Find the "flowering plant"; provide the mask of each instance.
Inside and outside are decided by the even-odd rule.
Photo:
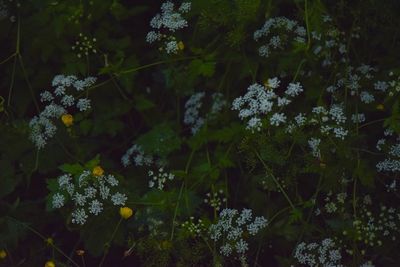
[[[399,1],[318,1],[304,0],[288,1],[230,0],[152,1],[94,0],[88,1],[22,0],[0,0],[0,139],[0,266],[160,266],[344,266],[348,267],[397,266],[400,235],[399,195],[400,153],[400,77],[398,46]]]

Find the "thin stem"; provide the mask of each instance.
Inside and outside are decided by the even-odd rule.
[[[120,76],[121,75],[130,73],[135,72],[139,70],[148,68],[154,66],[163,64],[168,63],[176,62],[178,61],[182,61],[190,59],[198,58],[200,56],[190,56],[188,57],[180,58],[169,60],[165,60],[159,61],[152,63],[129,69],[118,72],[120,73],[115,73],[116,76]]]
[[[115,86],[118,90],[123,99],[128,100],[126,101],[131,101],[131,99],[129,99],[123,91],[123,90],[119,84],[117,82],[113,75],[114,74],[109,74],[111,80]]]
[[[270,175],[278,187],[281,191],[284,196],[294,211],[296,210],[296,209],[286,192],[280,184],[279,182],[273,174],[272,172],[261,157],[258,152],[254,150],[254,151],[256,155],[259,159],[263,165],[267,172],[269,172]]]
[[[308,2],[309,1],[305,0],[305,16],[307,32],[307,49],[308,51],[311,45],[310,27],[309,22],[308,5]]]
[[[105,244],[105,250],[102,258],[100,262],[98,267],[101,267],[103,264],[107,255],[108,255],[110,244],[114,238],[117,231],[123,219],[122,217],[121,217],[116,226],[109,241]]]
[[[38,113],[40,112],[39,106],[34,94],[33,88],[28,78],[26,70],[23,62],[22,57],[19,53],[18,56],[18,57],[22,71],[24,77],[28,86],[33,101]]]
[[[359,126],[358,129],[360,129],[369,125],[374,124],[376,123],[385,121],[384,117],[383,119],[379,119],[368,122]]]
[[[295,75],[292,81],[292,83],[296,81],[297,77],[300,72],[302,65],[307,61],[304,59],[302,59],[297,68],[296,71]]]
[[[83,255],[81,255],[81,256],[83,267],[87,267],[86,266],[85,260]]]
[[[17,27],[17,35],[16,46],[16,50],[15,54],[18,55],[20,54],[20,17],[18,14]]]
[[[39,237],[44,241],[48,240],[47,239],[47,238],[37,231],[28,225],[12,217],[8,216],[7,217],[13,220],[25,228],[32,232]],[[79,264],[78,264],[68,256],[60,249],[53,243],[49,243],[49,245],[53,247],[56,251],[62,255],[71,263],[75,266],[80,267]]]
[[[195,151],[196,150],[192,149],[191,154],[190,153],[189,158],[186,164],[185,169],[185,174],[187,174],[190,167],[191,162],[193,158],[193,156],[195,152]]]
[[[11,101],[12,91],[14,86],[15,76],[16,66],[17,60],[17,56],[15,56],[13,66],[12,72],[11,81],[9,89],[7,104],[7,106],[10,106],[11,105]]]
[[[209,249],[210,249],[211,253],[214,253],[213,249],[210,245],[208,241],[206,240],[202,234],[200,234],[201,239],[203,240]]]
[[[16,53],[15,52],[8,57],[7,58],[0,62],[0,66],[1,65],[5,63],[9,60],[16,56]]]
[[[174,232],[175,226],[175,222],[176,218],[179,205],[179,204],[182,194],[185,182],[186,181],[183,181],[181,186],[178,198],[175,209],[173,218],[172,225],[170,240],[172,241],[173,239]]]

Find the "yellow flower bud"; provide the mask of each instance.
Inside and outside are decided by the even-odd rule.
[[[160,245],[161,245],[161,249],[166,250],[170,249],[172,247],[172,243],[168,240],[163,240],[165,241],[162,241]]]
[[[76,254],[79,256],[83,256],[85,253],[85,251],[83,250],[76,250]]]
[[[46,239],[46,243],[49,245],[53,245],[54,242],[52,238],[51,239],[50,237]]]
[[[181,41],[179,42],[178,43],[178,48],[179,50],[183,50],[184,48],[185,47],[183,42]]]
[[[5,259],[7,256],[7,254],[5,250],[3,249],[1,250],[0,251],[0,259]]]
[[[382,104],[378,104],[376,107],[377,110],[384,110],[384,105]]]
[[[104,170],[99,166],[97,166],[93,168],[92,173],[94,176],[102,176],[104,174]]]
[[[73,116],[70,114],[63,114],[61,117],[61,119],[65,126],[69,127],[70,126],[73,124]]]
[[[131,208],[127,207],[121,207],[119,212],[122,218],[126,219],[130,218],[133,214],[133,210]]]
[[[52,261],[48,261],[45,263],[45,267],[55,267],[56,266],[54,262]]]

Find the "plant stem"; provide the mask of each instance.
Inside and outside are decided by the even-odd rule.
[[[185,182],[184,180],[181,185],[179,194],[175,209],[173,218],[172,225],[170,240],[171,242],[173,239],[175,225],[175,222],[176,218],[179,205],[179,204],[182,194]]]
[[[160,65],[162,64],[175,62],[182,61],[190,59],[198,58],[200,56],[188,56],[190,57],[186,57],[169,60],[165,60],[159,61],[152,63],[129,69],[118,72],[120,73],[116,73],[113,75],[118,76],[130,73],[135,72],[139,70],[148,68],[153,66]]]
[[[305,16],[307,32],[307,51],[308,51],[311,45],[310,27],[309,22],[308,5],[308,0],[305,0]]]
[[[116,226],[109,241],[105,244],[105,250],[102,258],[100,262],[98,267],[101,267],[103,264],[107,255],[108,255],[110,244],[114,238],[117,231],[123,219],[122,217],[121,217]]]
[[[296,210],[296,209],[293,203],[290,199],[286,192],[280,184],[279,182],[273,174],[272,172],[261,157],[258,152],[254,150],[255,153],[263,165],[266,170],[272,178],[278,187],[281,191],[284,196],[294,211]]]
[[[47,238],[37,231],[31,227],[24,223],[12,217],[8,216],[7,217],[13,220],[36,235],[42,239],[44,241],[48,240],[47,239]],[[53,243],[49,243],[49,245],[53,247],[56,251],[62,255],[71,263],[75,266],[80,267],[77,263],[68,256],[60,249],[55,245]]]

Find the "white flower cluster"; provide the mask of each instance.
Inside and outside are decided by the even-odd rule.
[[[11,22],[15,22],[16,21],[16,17],[15,16],[10,14],[9,8],[7,4],[7,2],[10,3],[14,1],[15,0],[7,0],[9,1],[0,0],[0,20],[2,20],[8,18]],[[17,7],[18,6],[21,4],[17,3]]]
[[[298,23],[285,17],[275,17],[267,20],[264,24],[261,29],[255,31],[253,37],[256,42],[261,38],[264,37],[269,40],[269,41],[261,46],[258,51],[260,56],[266,57],[270,56],[271,50],[283,49],[285,45],[285,41],[292,35],[294,35],[294,40],[297,42],[304,43],[305,41],[306,29],[302,26],[298,25]],[[270,34],[276,34],[270,38],[269,36]]]
[[[308,143],[312,151],[312,155],[317,158],[321,158],[320,150],[319,146],[321,141],[321,139],[317,138],[313,138],[309,139]]]
[[[99,215],[104,209],[104,205],[111,204],[115,206],[124,206],[128,198],[125,194],[115,191],[115,187],[118,186],[119,182],[114,175],[108,174],[110,175],[93,176],[89,170],[86,170],[75,177],[68,173],[62,175],[57,178],[58,186],[58,190],[52,197],[52,208],[60,208],[68,204],[68,201],[71,201],[74,207],[74,211],[71,213],[72,223],[83,225],[85,224],[90,214],[95,215]]]
[[[374,83],[372,80],[377,69],[365,64],[363,64],[356,68],[350,66],[346,69],[345,74],[336,74],[336,84],[328,86],[326,89],[327,92],[331,93],[334,99],[338,99],[338,95],[342,94],[346,91],[345,88],[346,88],[350,91],[350,95],[359,97],[360,101],[366,104],[370,104],[376,101],[376,98],[373,93],[374,89],[377,93],[385,92],[389,85],[385,82],[379,81],[375,82],[374,87],[368,90],[367,86]]]
[[[40,94],[41,98],[41,102],[48,104],[39,115],[32,118],[29,124],[31,131],[30,138],[37,148],[41,149],[46,145],[47,141],[55,135],[57,128],[53,120],[54,119],[60,119],[61,116],[68,113],[68,109],[70,109],[74,106],[81,112],[91,109],[90,100],[85,98],[76,99],[72,94],[67,94],[67,89],[72,87],[78,92],[82,91],[86,88],[94,84],[97,78],[91,77],[86,78],[83,80],[78,80],[76,76],[71,75],[71,76],[58,75],[53,78],[52,84],[54,91],[52,92],[48,91],[44,91]]]
[[[211,97],[212,97],[212,104],[211,108],[210,113],[211,116],[215,115],[221,112],[224,107],[228,105],[228,103],[225,99],[222,93],[220,93],[216,92],[218,93],[213,93]]]
[[[371,261],[367,261],[369,262],[366,262],[360,265],[360,267],[375,267],[375,266]]]
[[[324,27],[324,32],[311,31],[312,45],[313,43],[312,50],[315,56],[319,58],[322,62],[322,67],[326,67],[332,65],[332,62],[347,62],[348,60],[346,55],[347,53],[346,43],[347,43],[345,32],[339,30],[332,24],[332,20],[329,16],[325,15],[322,19],[325,24]]]
[[[227,102],[224,98],[223,94],[217,92],[211,95],[211,104],[209,112],[205,115],[201,116],[200,114],[200,110],[203,106],[203,100],[206,95],[205,92],[197,92],[190,97],[185,104],[185,108],[184,121],[185,124],[191,127],[191,131],[193,135],[197,133],[207,120],[211,120],[215,118],[222,110],[227,104]]]
[[[292,100],[291,98],[298,96],[303,90],[302,86],[298,83],[289,83],[284,93],[284,96],[279,96],[275,94],[274,89],[279,88],[280,82],[278,78],[269,79],[264,85],[256,83],[253,84],[248,87],[246,94],[235,99],[232,104],[232,110],[239,110],[239,118],[242,120],[247,120],[247,124],[246,128],[252,131],[260,131],[263,125],[262,118],[267,117],[273,110],[274,104],[277,108],[277,112],[270,115],[269,120],[270,125],[275,126],[279,126],[282,124],[286,123],[287,118],[285,114],[281,111],[283,107],[288,105]]]
[[[329,191],[324,199],[325,205],[324,204],[324,209],[327,213],[331,214],[336,212],[343,213],[345,210],[345,201],[347,197],[347,193],[343,192],[339,193],[336,194],[336,198],[334,195],[332,191]]]
[[[148,171],[148,174],[150,178],[149,185],[150,188],[156,187],[157,188],[160,190],[163,190],[165,182],[168,180],[172,180],[176,177],[171,173],[168,173],[164,171],[164,167],[163,169],[162,167],[158,169],[158,173],[153,172],[152,170]]]
[[[365,119],[365,114],[361,113],[357,113],[359,114],[353,114],[351,118],[352,122],[355,124],[365,122],[366,118]]]
[[[145,155],[144,151],[140,145],[134,144],[126,151],[126,153],[122,156],[121,161],[124,167],[126,167],[132,164],[132,163],[136,166],[141,166],[145,165],[148,166],[152,164],[153,162],[153,157],[150,155]]]
[[[249,248],[244,236],[245,232],[249,233],[251,235],[256,235],[259,231],[267,226],[267,220],[263,217],[256,217],[252,223],[252,211],[249,209],[243,209],[240,214],[237,209],[223,209],[220,213],[218,222],[210,226],[209,230],[211,239],[216,242],[221,239],[225,242],[220,248],[220,253],[224,256],[228,257],[235,251],[239,256],[240,259],[245,259],[245,254]]]
[[[336,246],[335,242],[331,239],[327,238],[318,243],[313,242],[308,244],[302,242],[296,246],[294,253],[295,259],[301,264],[311,267],[323,266],[326,267],[344,267],[340,264],[342,257],[340,251]]]
[[[396,94],[400,93],[400,74],[397,78],[390,81],[389,84],[390,89],[388,94],[391,98],[392,97]],[[389,75],[390,77],[394,75],[393,72],[390,72]]]
[[[344,128],[344,123],[348,120],[341,105],[335,104],[330,107],[329,111],[324,106],[318,106],[313,108],[312,111],[314,117],[309,121],[313,124],[320,124],[320,132],[325,135],[332,134],[337,138],[344,140],[344,138],[348,135],[349,131]]]
[[[95,49],[96,38],[90,38],[86,36],[81,33],[79,33],[79,38],[71,48],[73,50],[77,53],[77,57],[80,58],[83,56],[87,56],[91,53],[96,54],[97,52],[96,47]]]
[[[194,94],[189,98],[185,104],[185,106],[184,123],[191,126],[191,130],[192,134],[193,134],[197,133],[204,123],[204,118],[200,117],[200,109],[202,106],[202,98],[204,98],[205,94],[204,92],[199,92]]]
[[[224,192],[222,189],[212,193],[210,193],[210,192],[206,194],[206,198],[204,199],[204,203],[208,204],[212,208],[218,211],[222,208],[222,204],[225,204],[227,201],[227,199],[224,194]]]
[[[362,205],[359,213],[359,217],[353,221],[353,227],[355,231],[357,240],[361,242],[365,245],[373,248],[377,246],[382,246],[384,241],[391,242],[396,241],[400,233],[400,215],[399,210],[392,207],[387,207],[381,204],[379,213],[374,212],[369,209],[366,205]]]
[[[387,192],[395,192],[399,189],[397,189],[398,185],[397,184],[397,180],[395,179],[393,179],[391,183],[385,185]]]
[[[0,20],[4,19],[8,17],[8,10],[6,5],[3,0],[0,0]]]
[[[385,130],[385,135],[387,138],[383,138],[379,140],[378,139],[377,146],[376,146],[379,151],[384,150],[388,153],[388,157],[382,161],[378,162],[376,166],[379,173],[380,172],[400,172],[400,135],[396,136],[394,136],[393,131],[389,130]],[[389,144],[389,138],[394,138],[395,140],[394,144]]]
[[[190,217],[190,221],[186,221],[181,225],[183,229],[184,229],[190,234],[193,236],[201,236],[202,233],[206,231],[206,228],[204,223],[201,218],[197,220],[197,223],[195,222],[194,217]]]
[[[187,20],[182,15],[189,12],[191,8],[191,3],[187,2],[182,3],[178,9],[176,10],[173,2],[167,1],[161,5],[161,13],[156,14],[151,20],[150,25],[154,30],[147,33],[146,40],[149,43],[153,43],[157,41],[163,41],[165,47],[160,47],[160,50],[164,50],[169,54],[176,54],[180,48],[175,36],[171,35],[178,30],[184,28],[188,26]],[[170,33],[166,34],[169,30]]]

